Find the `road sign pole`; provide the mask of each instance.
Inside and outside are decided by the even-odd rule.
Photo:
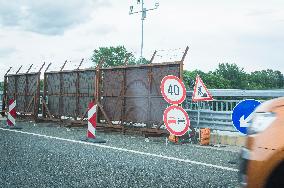
[[[197,116],[198,114],[197,119],[197,129],[199,127],[200,119],[200,103],[198,100],[197,105],[197,109],[198,113]]]
[[[197,102],[198,114],[198,115],[197,119],[198,117],[197,122],[197,128],[199,131],[200,133],[199,123],[200,125],[200,101]]]

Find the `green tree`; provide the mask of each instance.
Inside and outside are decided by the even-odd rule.
[[[240,68],[235,64],[221,63],[215,71],[210,71],[207,73],[199,70],[189,71],[184,71],[183,75],[184,83],[188,89],[193,89],[195,83],[195,79],[197,74],[201,77],[207,88],[216,89],[277,89],[284,88],[284,78],[283,74],[279,71],[274,71],[270,69],[258,71],[250,72],[252,73],[247,73],[241,68]]]
[[[266,69],[268,70],[256,71],[252,72],[249,77],[250,90],[251,89],[276,89],[283,88],[284,86],[284,81],[283,74],[279,71],[274,71],[270,69]]]
[[[195,79],[198,74],[202,79],[207,88],[216,89],[220,88],[224,89],[229,88],[231,87],[230,82],[231,81],[227,80],[221,76],[216,74],[215,73],[211,71],[207,73],[204,72],[199,70],[189,71],[185,70],[183,74],[183,79],[185,84],[188,89],[193,89],[193,88],[195,84]]]
[[[248,78],[248,74],[242,69],[244,68],[239,68],[236,64],[222,63],[218,65],[218,67],[214,72],[214,74],[222,77],[230,82],[230,84],[229,88],[244,89],[248,89],[249,87]]]
[[[211,71],[210,70],[203,81],[205,83],[206,83],[207,88],[216,89],[221,89],[219,88],[226,89],[232,88],[230,80],[229,80],[225,78],[221,76],[223,75],[219,75]]]
[[[103,67],[107,67],[118,66],[124,65],[126,58],[128,58],[128,65],[139,64],[147,64],[150,62],[144,58],[136,60],[136,59],[132,53],[127,51],[127,49],[123,46],[118,46],[114,47],[112,46],[110,47],[100,47],[99,49],[95,49],[93,52],[93,54],[91,60],[94,62],[95,66],[103,59],[104,61]]]
[[[205,78],[206,73],[200,70],[189,71],[185,70],[184,69],[183,76],[183,81],[187,89],[192,89],[194,87],[196,75],[198,75],[203,79],[204,76]]]
[[[149,64],[150,62],[150,61],[146,59],[143,57],[144,58],[140,58],[134,63],[139,64]]]
[[[125,60],[128,56],[128,64],[135,64],[135,58],[133,54],[128,52],[124,46],[119,46],[115,47],[111,46],[112,47],[100,47],[99,49],[95,49],[92,56],[91,60],[95,63],[95,66],[103,59],[105,63],[104,62],[103,67],[107,67],[123,65],[125,61]]]

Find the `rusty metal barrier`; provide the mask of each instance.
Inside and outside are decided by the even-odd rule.
[[[163,112],[167,105],[167,103],[163,98],[160,91],[160,84],[163,77],[167,75],[174,75],[180,77],[181,75],[181,62],[171,62],[173,63],[154,64],[134,66],[130,66],[107,68],[100,69],[102,76],[100,80],[100,96],[98,102],[104,110],[107,118],[113,121],[120,121],[121,124],[134,123],[145,123],[147,128],[151,128],[153,124],[161,124],[162,122]]]
[[[163,123],[162,116],[163,118],[163,113],[168,104],[163,98],[160,91],[160,83],[164,76],[169,75],[174,75],[182,79],[183,63],[188,50],[188,47],[187,47],[180,61],[162,63],[158,64],[135,65],[104,68],[100,68],[98,74],[98,92],[96,95],[97,103],[99,107],[98,122],[106,122],[105,126],[111,128],[121,128],[123,132],[128,128],[138,127],[146,132],[152,131],[157,133],[160,127]]]
[[[4,87],[2,105],[2,115],[6,114],[5,113],[9,99],[14,98],[16,101],[17,105],[16,109],[18,114],[19,115],[23,117],[31,117],[36,120],[37,120],[38,116],[40,93],[40,74],[41,70],[45,64],[46,63],[44,63],[38,72],[34,72],[30,73],[29,72],[32,66],[33,65],[31,65],[26,73],[19,73],[19,72],[22,67],[22,66],[19,68],[15,74],[8,74],[11,68],[8,70],[4,77]]]
[[[118,128],[124,130],[130,128],[135,128],[138,122],[145,130],[158,130],[163,123],[162,119],[164,110],[168,105],[163,98],[160,91],[160,84],[163,77],[167,75],[173,75],[182,78],[183,67],[183,63],[189,47],[187,47],[180,61],[151,64],[156,53],[153,54],[149,64],[137,65],[127,65],[127,58],[124,66],[101,68],[102,60],[96,68],[80,69],[83,59],[77,69],[73,70],[63,70],[67,61],[63,65],[59,71],[52,71],[48,72],[49,64],[44,73],[42,103],[42,118],[38,119],[40,92],[40,72],[10,75],[5,75],[5,84],[4,96],[6,104],[9,97],[15,97],[17,101],[17,110],[24,114],[33,114],[36,120],[40,120],[63,121],[67,118],[71,124],[86,124],[85,119],[88,103],[93,100],[98,104],[97,121],[101,127],[110,128]]]
[[[85,117],[88,104],[90,101],[94,100],[94,97],[96,90],[95,82],[96,78],[96,69],[91,68],[89,69],[79,69],[79,67],[75,70],[68,71],[64,70],[63,72],[63,66],[60,71],[53,71],[44,73],[44,83],[43,98],[42,102],[43,106],[43,118],[51,120],[61,120],[68,116],[68,118],[72,117],[72,120],[78,120],[79,117],[82,120]]]

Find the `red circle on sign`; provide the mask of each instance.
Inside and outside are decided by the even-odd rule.
[[[185,134],[188,130],[190,125],[190,121],[187,113],[182,107],[178,106],[169,106],[164,112],[163,119],[166,126],[166,129],[172,134],[176,136],[181,136]],[[182,131],[178,131],[180,132],[174,130],[169,126],[168,115],[169,111],[174,110],[172,109],[180,110],[183,114],[185,117],[186,122],[185,127]]]
[[[183,82],[182,81],[182,80],[177,77],[172,75],[167,75],[169,76],[166,76],[162,79],[160,88],[161,90],[162,95],[167,102],[171,104],[180,104],[185,100],[186,96],[186,89]],[[170,99],[164,91],[165,83],[168,79],[173,79],[175,80],[181,85],[183,93],[182,97],[178,100],[175,101]]]

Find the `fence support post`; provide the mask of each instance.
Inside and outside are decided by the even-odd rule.
[[[189,49],[189,47],[187,46],[183,54],[182,58],[180,62],[180,79],[183,80],[183,67],[184,61]]]
[[[10,71],[12,68],[13,67],[10,67],[5,74],[4,77],[3,93],[2,100],[2,110],[1,115],[4,116],[5,116],[5,112],[6,108],[5,110],[7,98],[7,75]]]
[[[101,77],[101,73],[100,69],[103,63],[104,63],[104,59],[101,59],[99,63],[98,63],[96,67],[95,80],[95,84],[94,82],[95,87],[93,88],[95,88],[94,99],[97,105],[100,101],[100,89]],[[100,113],[98,105],[97,106],[97,111],[96,122],[99,123],[100,117]]]
[[[76,70],[76,107],[75,114],[73,118],[75,119],[73,120],[77,120],[77,119],[79,116],[79,102],[80,86],[80,73],[79,71],[80,67],[82,64],[84,60],[84,59],[83,57],[79,65]]]
[[[61,121],[61,117],[63,112],[63,76],[62,72],[67,62],[67,60],[66,60],[60,70],[60,90],[59,105],[59,118]]]
[[[39,121],[38,120],[39,107],[40,93],[40,77],[41,71],[45,64],[45,61],[42,66],[40,68],[37,74],[37,87],[34,97],[34,108],[33,113],[35,122]]]
[[[151,58],[149,63],[151,64],[153,61],[157,52],[156,50],[155,50]]]
[[[42,117],[45,118],[46,118],[46,109],[47,111],[46,107],[47,103],[46,105],[47,99],[46,101],[47,89],[47,75],[46,73],[52,63],[49,63],[49,64],[45,70],[44,73],[43,87],[43,91],[42,102],[43,100],[42,105]]]

